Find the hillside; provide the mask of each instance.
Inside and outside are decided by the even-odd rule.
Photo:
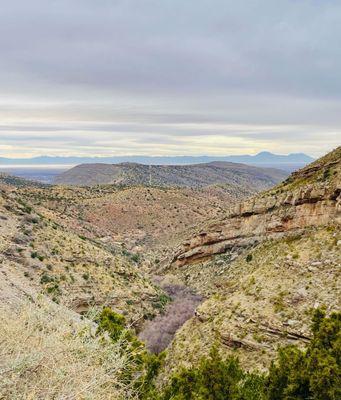
[[[160,248],[167,250],[173,246],[180,243],[198,224],[209,219],[226,215],[226,203],[232,208],[234,203],[253,194],[252,190],[245,190],[222,186],[218,186],[199,189],[148,187],[143,186],[119,187],[112,185],[91,187],[76,187],[54,186],[43,188],[20,188],[20,195],[35,206],[40,213],[56,221],[83,236],[116,246],[122,244],[128,250],[136,252],[154,252]]]
[[[279,237],[284,233],[293,232],[307,226],[315,226],[325,224],[338,217],[339,210],[340,182],[340,170],[341,148],[338,149],[291,175],[286,181],[269,191],[237,204],[234,210],[230,211],[224,220],[218,220],[206,227],[188,241],[184,242],[175,255],[174,262],[179,265],[193,262],[211,255],[222,253],[233,248],[242,248],[266,239]]]
[[[132,185],[150,185],[168,187],[186,187],[197,188],[212,185],[222,184],[234,186],[237,188],[249,188],[253,190],[263,190],[272,186],[285,178],[287,174],[281,170],[253,167],[242,164],[223,162],[212,162],[212,163],[188,165],[147,165],[132,163],[110,164],[85,164],[79,165],[59,175],[55,180],[55,184],[90,186],[101,184]]]
[[[35,181],[28,180],[9,174],[0,172],[0,185],[7,185],[17,187],[31,187],[31,188],[35,187],[39,187],[41,188],[46,187],[46,185],[42,183]]]
[[[168,270],[208,298],[197,308],[196,315],[179,330],[168,352],[166,363],[160,382],[181,365],[187,366],[193,364],[216,343],[222,354],[237,354],[246,369],[267,369],[278,347],[287,344],[303,346],[310,341],[309,323],[313,309],[323,306],[328,312],[340,310],[341,222],[341,147],[290,176],[287,181],[271,190],[239,204],[227,217],[207,226],[182,244],[176,251]]]
[[[194,305],[191,301],[191,293],[177,284],[168,286],[168,290],[162,290],[162,285],[153,283],[152,278],[147,272],[150,265],[156,265],[166,256],[168,247],[179,243],[191,230],[195,224],[213,215],[225,215],[225,206],[251,194],[249,190],[237,190],[225,186],[200,189],[174,188],[100,186],[89,188],[38,185],[6,174],[0,182],[0,316],[1,323],[0,368],[5,371],[0,386],[0,398],[54,398],[61,395],[70,396],[77,392],[87,393],[89,398],[107,399],[136,398],[131,389],[120,380],[120,373],[132,363],[121,344],[112,345],[96,334],[96,323],[92,320],[105,305],[126,318],[127,326],[137,333],[143,330],[146,322],[161,314],[172,297],[174,305],[182,303],[182,297],[168,296],[169,290],[178,291],[188,303],[187,313],[180,314],[173,330],[192,315]],[[66,370],[69,377],[67,385],[61,378]],[[167,333],[167,344],[173,337],[172,331]],[[154,334],[149,332],[146,339]]]
[[[88,239],[78,233],[69,226],[61,226],[51,213],[48,217],[39,212],[27,202],[17,189],[0,186],[0,275],[0,302],[12,304],[28,295],[34,298],[40,293],[57,303],[77,312],[83,312],[94,306],[100,307],[107,305],[126,315],[130,321],[140,321],[158,312],[156,304],[162,291],[153,285],[145,274],[138,268],[137,263],[121,246],[114,248],[97,241]]]
[[[134,398],[132,392],[120,382],[120,372],[127,364],[122,343],[112,348],[105,338],[98,337],[97,322],[89,318],[107,306],[125,318],[125,325],[146,342],[147,348],[157,352],[167,348],[156,382],[159,388],[167,383],[173,372],[193,365],[215,345],[222,356],[237,355],[246,370],[267,370],[279,346],[293,343],[302,349],[311,339],[310,325],[312,310],[324,306],[329,313],[340,309],[341,224],[341,147],[293,174],[273,188],[255,194],[256,188],[233,185],[214,185],[202,187],[170,187],[142,185],[44,186],[6,175],[0,181],[0,314],[4,344],[0,349],[1,355],[0,367],[12,373],[0,385],[9,398],[52,398],[62,394],[70,397],[79,385],[87,389],[86,381],[92,376],[88,398]],[[71,378],[67,386],[62,385],[51,364],[62,374],[66,367]],[[41,381],[35,384],[28,378],[33,368]],[[111,390],[107,372],[117,386]],[[51,381],[48,394],[42,382]],[[179,179],[187,183],[187,176],[181,175]],[[28,326],[30,335],[23,336]],[[16,330],[20,339],[13,339]],[[106,382],[104,386],[97,382],[102,379]],[[79,367],[83,374],[75,373]]]

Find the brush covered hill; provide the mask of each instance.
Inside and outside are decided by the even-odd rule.
[[[57,176],[54,183],[59,184],[70,185],[89,186],[101,184],[132,185],[150,185],[168,187],[188,187],[195,188],[219,184],[226,184],[237,187],[248,187],[254,190],[263,190],[272,186],[287,177],[287,173],[280,170],[268,168],[262,168],[235,163],[225,162],[212,162],[208,163],[189,165],[146,165],[134,163],[108,164],[81,164]]]
[[[9,186],[13,186],[18,188],[21,187],[29,187],[33,188],[34,187],[38,187],[42,188],[48,186],[40,182],[29,180],[24,179],[13,175],[1,172],[0,173],[0,185]]]
[[[59,224],[53,213],[42,213],[21,193],[39,189],[29,182],[24,185],[16,180],[6,178],[0,185],[0,373],[0,399],[53,399],[58,398],[125,399],[137,399],[133,381],[128,382],[121,377],[135,367],[136,348],[133,353],[123,342],[112,343],[107,335],[98,332],[97,317],[105,305],[119,314],[120,320],[125,317],[126,325],[138,332],[144,320],[151,319],[163,310],[166,294],[151,282],[134,257],[119,246],[115,248],[78,234],[71,226]]]
[[[116,245],[121,244],[129,251],[150,251],[158,248],[169,249],[180,243],[192,230],[197,225],[208,219],[221,217],[226,214],[227,203],[231,208],[238,200],[249,196],[254,192],[246,188],[237,190],[233,187],[227,186],[217,186],[198,189],[184,188],[173,188],[134,186],[119,187],[114,185],[94,186],[96,187],[55,186],[40,188],[20,188],[20,195],[35,206],[41,214],[53,219],[63,226],[68,227],[80,235],[93,239],[98,239],[105,243]]]
[[[89,239],[72,230],[71,226],[61,225],[54,217],[53,213],[43,215],[21,195],[19,190],[10,186],[0,186],[0,303],[13,303],[18,298],[41,294],[55,302],[79,313],[85,312],[90,308],[108,306],[127,316],[128,321],[141,321],[157,314],[158,300],[162,293],[138,267],[137,261],[121,247],[113,248],[95,240]]]
[[[167,254],[168,247],[179,244],[195,225],[207,219],[209,215],[224,216],[226,202],[232,206],[238,199],[248,197],[252,192],[248,189],[236,191],[227,186],[198,189],[178,188],[98,186],[94,187],[70,187],[42,185],[7,175],[0,182],[0,248],[1,266],[0,271],[4,275],[1,299],[10,294],[13,282],[22,282],[22,286],[36,293],[42,293],[54,301],[80,313],[92,307],[110,306],[116,311],[126,315],[128,321],[140,321],[137,325],[157,314],[160,308],[159,300],[164,292],[153,285],[144,271],[150,263],[159,263]]]
[[[160,383],[175,370],[195,364],[202,355],[207,354],[215,343],[223,355],[237,355],[246,369],[267,369],[279,346],[290,344],[303,346],[311,340],[310,323],[312,311],[318,307],[325,307],[328,313],[340,310],[341,264],[341,146],[329,154],[290,176],[285,182],[271,190],[239,204],[227,217],[208,226],[184,242],[176,251],[169,270],[208,299],[196,309],[196,315],[178,331],[169,349]]]

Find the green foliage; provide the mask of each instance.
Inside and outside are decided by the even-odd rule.
[[[260,400],[264,399],[264,391],[263,376],[245,373],[241,368],[237,359],[232,357],[222,360],[216,348],[212,348],[209,357],[201,359],[198,368],[184,369],[174,376],[161,398],[163,400],[189,400],[193,399],[204,400],[227,400],[231,399],[246,400]]]
[[[292,346],[280,350],[277,361],[272,364],[267,379],[267,391],[269,400],[284,399],[282,400],[301,399],[324,400],[336,400],[341,398],[341,313],[334,313],[327,319],[323,310],[317,310],[314,315],[312,324],[313,338],[307,349],[304,352]]]
[[[341,398],[341,313],[333,313],[327,318],[323,310],[317,310],[313,316],[312,327],[313,337],[306,350],[301,350],[293,345],[279,350],[276,361],[272,363],[269,371],[266,376],[256,373],[252,374],[244,372],[240,366],[238,360],[232,357],[222,360],[214,347],[209,356],[202,359],[197,367],[183,369],[172,377],[170,382],[162,394],[158,397],[152,397],[148,399],[171,400],[283,400],[336,400]]]
[[[38,254],[38,252],[34,251],[35,252],[31,252],[31,258],[35,259],[36,257],[39,261],[43,261],[44,260],[44,256]]]
[[[115,342],[119,340],[123,335],[126,330],[125,327],[125,320],[124,316],[114,312],[108,307],[104,307],[96,322],[99,324],[97,329],[98,333],[107,332],[112,340]]]
[[[46,284],[52,282],[56,281],[55,280],[54,277],[51,276],[45,273],[44,272],[41,276],[40,281],[41,284]]]
[[[135,385],[136,389],[138,390],[140,399],[147,400],[151,399],[156,400],[159,398],[158,391],[155,386],[155,380],[163,363],[165,357],[165,353],[156,354],[152,354],[145,350],[142,354],[142,362],[140,366],[140,377],[137,381]]]
[[[326,168],[328,169],[324,170],[323,175],[321,179],[323,181],[327,180],[332,176],[332,172],[330,168]]]
[[[336,400],[341,398],[340,364],[341,356],[341,313],[333,313],[327,318],[323,310],[317,310],[313,317],[312,326],[313,338],[305,350],[292,346],[280,349],[276,359],[272,364],[267,375],[263,375],[259,373],[247,373],[241,367],[237,358],[231,357],[223,360],[214,346],[208,357],[202,358],[196,367],[181,370],[173,376],[162,393],[155,388],[155,379],[164,360],[164,354],[156,355],[149,353],[132,331],[126,328],[126,322],[124,316],[116,313],[109,308],[104,308],[98,319],[98,332],[107,332],[113,341],[123,340],[123,348],[130,350],[131,358],[131,366],[124,371],[122,379],[127,382],[134,380],[134,387],[139,394],[139,398],[145,400],[300,400]]]
[[[165,307],[171,300],[170,296],[164,293],[160,293],[157,298],[152,302],[152,306],[156,309],[163,310]]]
[[[264,394],[264,379],[262,375],[248,374],[242,370],[237,359],[232,357],[222,361],[216,348],[213,348],[208,358],[203,358],[200,362],[198,368],[184,369],[177,374],[173,376],[170,383],[160,398],[162,400],[189,400],[193,399],[202,400],[227,400],[231,399],[246,400],[260,400],[265,399]]]
[[[124,248],[122,249],[122,253],[125,257],[126,256],[132,260],[133,262],[137,263],[141,261],[141,257],[140,254],[136,253],[132,253],[127,250]]]
[[[145,348],[144,344],[140,342],[134,333],[125,327],[126,323],[124,316],[114,312],[110,308],[106,307],[102,311],[97,320],[98,326],[98,333],[106,332],[114,342],[122,339],[122,348],[129,351],[131,356],[130,363],[122,375],[121,380],[128,382],[134,380],[134,386],[141,399],[157,399],[156,389],[154,383],[154,379],[157,375],[160,367],[164,358],[164,353],[157,355],[149,353]]]
[[[60,295],[61,293],[58,283],[56,283],[51,285],[46,288],[47,293],[51,294]]]
[[[84,280],[89,280],[90,276],[89,273],[85,272],[87,273],[83,273],[82,276]]]
[[[136,263],[138,263],[140,260],[140,255],[136,253],[135,254],[131,254],[131,260]]]
[[[248,254],[246,258],[247,263],[248,262],[251,262],[253,258],[252,254]]]

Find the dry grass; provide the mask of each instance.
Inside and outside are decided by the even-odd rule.
[[[38,304],[25,303],[18,313],[0,306],[0,399],[69,399],[107,399],[131,399],[135,398],[132,388],[120,381],[120,375],[131,362],[129,355],[122,350],[122,343],[113,344],[102,338],[94,336],[94,325],[90,320],[80,321],[66,309],[60,307],[40,299]]]

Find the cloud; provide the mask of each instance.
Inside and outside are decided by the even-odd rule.
[[[147,154],[226,154],[267,149],[279,152],[303,150],[317,156],[336,146],[341,126],[340,114],[341,104],[341,48],[338,42],[341,35],[341,4],[332,0],[296,1],[291,0],[235,2],[231,0],[162,1],[152,0],[61,0],[57,1],[33,0],[28,2],[0,0],[0,143],[0,155],[9,156],[20,153],[36,155],[40,152],[51,154],[105,154],[111,153]]]

